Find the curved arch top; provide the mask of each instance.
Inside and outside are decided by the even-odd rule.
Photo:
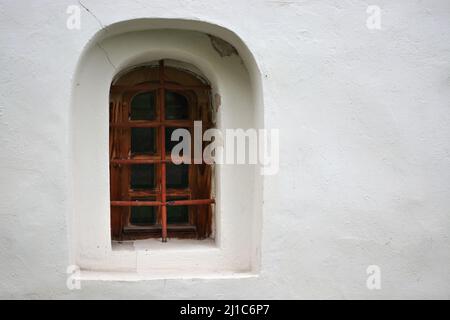
[[[141,19],[135,19],[117,22],[109,25],[98,31],[91,39],[84,49],[80,60],[82,60],[86,52],[93,46],[95,46],[107,39],[125,33],[154,30],[177,30],[194,31],[217,37],[226,41],[234,47],[243,61],[255,85],[261,86],[261,75],[258,63],[254,55],[242,39],[233,31],[225,27],[212,23],[204,21],[185,19],[149,18],[143,18]]]

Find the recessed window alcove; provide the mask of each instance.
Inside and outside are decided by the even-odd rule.
[[[141,280],[175,278],[213,278],[244,277],[257,275],[259,270],[262,223],[263,178],[257,165],[215,165],[211,173],[211,196],[214,200],[209,231],[198,232],[187,238],[175,236],[163,243],[159,237],[126,238],[114,237],[111,200],[110,151],[110,96],[111,84],[122,75],[138,68],[153,66],[159,61],[164,61],[167,67],[195,75],[207,82],[211,117],[214,127],[223,130],[227,128],[263,128],[262,94],[259,71],[252,55],[241,39],[227,29],[206,23],[177,20],[136,20],[113,24],[105,31],[99,32],[86,47],[80,59],[74,79],[71,122],[72,163],[72,197],[73,213],[70,221],[70,263],[80,267],[82,280]],[[150,91],[134,96],[134,105],[129,114],[129,121],[153,121],[157,115],[158,96]],[[162,138],[154,130],[141,131],[129,131],[134,150],[148,160],[161,148],[161,144],[150,142]],[[191,116],[181,106],[189,96],[169,94],[164,97],[170,101],[167,121],[186,121]],[[143,224],[155,224],[162,219],[157,211],[136,209],[131,212],[126,221],[128,229]],[[154,185],[147,185],[161,173],[145,167],[145,173],[130,172],[130,178],[134,174],[132,190],[151,189]],[[180,170],[179,177],[166,186],[170,191],[189,190],[189,184],[183,177],[187,175]],[[195,223],[189,210],[172,212],[171,223]],[[175,204],[160,201],[160,206]],[[158,201],[156,196],[148,204]]]

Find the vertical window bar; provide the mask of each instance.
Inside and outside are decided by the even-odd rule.
[[[160,83],[159,96],[160,119],[161,127],[160,125],[161,147],[161,161],[162,159],[161,168],[161,200],[162,204],[161,209],[162,231],[162,242],[167,242],[167,217],[166,194],[166,166],[165,159],[166,155],[165,144],[165,125],[162,123],[165,119],[165,103],[164,74],[164,61],[160,59],[159,64],[159,79]]]

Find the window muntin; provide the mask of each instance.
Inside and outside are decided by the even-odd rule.
[[[184,128],[192,131],[194,120],[201,120],[205,130],[212,126],[209,108],[209,85],[202,83],[188,83],[189,76],[183,71],[165,67],[161,60],[158,68],[147,68],[137,77],[140,81],[143,74],[149,75],[149,81],[139,82],[128,81],[111,87],[112,104],[110,118],[110,139],[111,223],[112,237],[117,240],[153,237],[162,237],[164,242],[169,237],[205,238],[211,234],[212,208],[214,201],[211,197],[211,167],[206,164],[184,164],[176,165],[171,162],[170,150],[178,143],[170,140],[171,133],[178,128]]]

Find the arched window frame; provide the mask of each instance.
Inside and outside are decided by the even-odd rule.
[[[212,206],[215,202],[211,195],[212,167],[206,163],[198,164],[189,164],[189,185],[187,190],[171,190],[167,188],[167,165],[172,162],[170,154],[166,148],[166,128],[190,128],[192,138],[192,130],[194,121],[201,121],[204,131],[212,126],[212,116],[210,110],[210,85],[199,81],[195,84],[172,81],[167,76],[164,61],[160,59],[158,69],[158,78],[156,83],[152,82],[130,83],[117,85],[113,82],[110,92],[110,159],[111,233],[113,240],[123,240],[156,237],[161,237],[164,243],[170,237],[203,239],[210,236],[212,232]],[[157,154],[132,156],[130,146],[131,142],[131,128],[148,128],[155,128]],[[130,186],[130,166],[140,164],[152,164],[156,166],[155,175],[157,189],[147,192],[132,190]],[[131,120],[130,108],[133,97],[142,93],[156,91],[156,105],[155,120]],[[189,120],[168,120],[165,116],[165,96],[167,90],[183,95],[189,103]],[[157,224],[145,228],[134,228],[130,223],[131,208],[139,206],[157,207]],[[189,206],[189,225],[168,225],[168,209],[175,206]],[[196,99],[200,94],[207,98],[207,103],[201,103]],[[147,199],[143,200],[145,195]]]

